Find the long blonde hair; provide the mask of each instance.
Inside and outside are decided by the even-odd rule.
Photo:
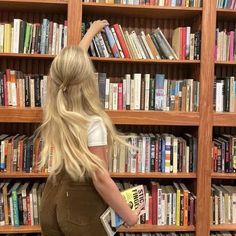
[[[98,88],[93,66],[86,52],[77,46],[70,46],[63,49],[55,58],[52,63],[47,84],[47,93],[46,104],[44,108],[44,115],[43,122],[39,129],[41,135],[44,143],[41,158],[40,166],[42,167],[48,164],[50,153],[53,147],[53,157],[50,161],[51,169],[50,173],[55,174],[59,173],[63,167],[70,176],[75,180],[83,177],[86,171],[90,176],[98,169],[104,169],[104,164],[99,157],[90,152],[87,145],[89,118],[94,115],[101,117],[107,130],[108,143],[108,147],[112,147],[114,141],[123,143],[124,141],[114,128],[110,119],[102,107],[99,98]]]

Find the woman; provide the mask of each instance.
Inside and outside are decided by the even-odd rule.
[[[87,54],[88,49],[94,36],[104,28],[108,23],[106,20],[94,22],[84,37],[79,46],[73,46],[63,49],[60,53],[53,61],[50,70],[47,88],[47,98],[46,105],[44,109],[44,119],[42,124],[40,130],[44,143],[41,166],[45,166],[50,165],[51,169],[50,176],[47,181],[41,203],[41,214],[40,212],[42,232],[44,236],[102,236],[106,235],[104,230],[100,221],[100,216],[109,205],[121,216],[127,226],[134,226],[137,222],[141,207],[135,211],[131,210],[122,197],[117,187],[111,178],[108,172],[108,155],[111,151],[113,142],[125,143],[117,134],[108,116],[102,108],[100,103],[96,80],[94,78],[94,70],[91,62]]]

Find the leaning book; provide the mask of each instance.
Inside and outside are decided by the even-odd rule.
[[[132,210],[136,210],[141,204],[145,205],[145,194],[143,185],[139,185],[125,190],[121,192],[122,195],[129,206]],[[120,216],[112,209],[109,207],[103,214],[100,218],[103,225],[108,235],[111,236],[115,235],[116,232],[119,226],[121,226],[124,222]],[[145,215],[146,213],[145,208],[143,208],[140,213],[140,224],[145,219]]]

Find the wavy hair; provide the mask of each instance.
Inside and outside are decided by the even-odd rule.
[[[89,151],[87,144],[88,134],[88,127],[91,116],[97,116],[102,119],[107,130],[108,144],[109,149],[113,146],[113,142],[125,143],[124,139],[120,136],[113,126],[111,120],[103,109],[100,102],[97,81],[95,77],[93,66],[86,52],[77,46],[68,46],[59,53],[52,62],[47,83],[47,92],[46,101],[44,109],[43,123],[38,130],[44,142],[41,158],[40,167],[46,166],[50,163],[51,170],[49,175],[58,174],[64,166],[67,173],[75,180],[82,178],[86,172],[91,176],[98,169],[104,170],[104,165],[101,159]],[[53,155],[50,154],[53,150]]]

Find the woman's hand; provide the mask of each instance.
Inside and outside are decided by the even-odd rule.
[[[85,35],[81,41],[79,45],[80,47],[86,51],[87,51],[95,35],[101,31],[104,27],[109,25],[108,21],[106,20],[98,20],[93,22]]]
[[[141,204],[134,212],[133,210],[133,215],[131,219],[130,220],[125,222],[124,225],[126,227],[131,227],[138,223],[140,213],[143,208],[144,208],[144,204]]]
[[[90,31],[94,34],[94,36],[101,31],[102,31],[102,30],[104,27],[109,25],[108,21],[106,20],[97,20],[93,22],[90,27],[89,30]]]

